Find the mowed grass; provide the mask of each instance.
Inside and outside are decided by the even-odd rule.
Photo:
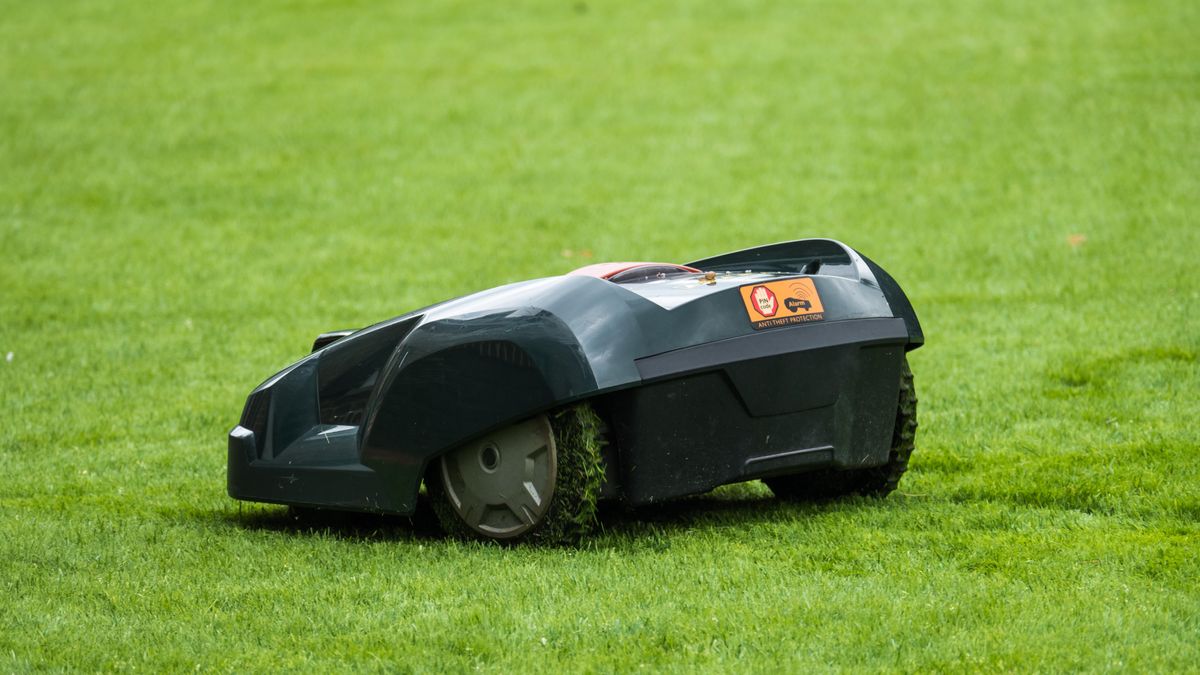
[[[0,2],[0,670],[709,670],[1200,670],[1200,4],[1192,2],[841,2],[617,3],[97,2]],[[224,494],[225,438],[250,388],[303,353],[319,331],[363,325],[458,294],[610,259],[683,260],[805,235],[838,237],[887,267],[911,295],[929,342],[913,355],[921,423],[911,472],[890,499],[781,505],[757,482],[636,514],[605,510],[601,531],[578,548],[501,547],[444,541],[423,521],[360,516],[297,523],[282,508],[237,504]]]

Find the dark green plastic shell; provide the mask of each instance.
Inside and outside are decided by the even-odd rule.
[[[866,429],[893,412],[874,402],[868,390],[896,375],[903,352],[921,345],[924,338],[910,303],[893,279],[871,261],[832,239],[810,239],[758,247],[687,264],[715,276],[685,273],[623,284],[590,276],[565,275],[507,285],[420,309],[347,335],[329,334],[318,338],[314,352],[267,380],[249,395],[240,423],[229,434],[228,491],[235,499],[402,514],[413,512],[422,476],[430,460],[485,432],[579,400],[593,399],[614,424],[623,486],[615,492],[638,504],[770,473],[877,460],[876,440],[854,436],[855,424]],[[823,321],[756,331],[739,291],[745,285],[795,277],[810,277],[824,306]],[[692,450],[687,461],[708,466],[657,471],[652,465],[679,459],[645,442],[671,424]],[[645,406],[667,406],[680,395],[695,396],[704,420],[649,419]],[[690,437],[680,426],[704,424],[724,419],[718,434],[725,446]],[[773,373],[781,366],[821,375],[822,380],[793,378],[785,391]],[[771,444],[772,434],[800,446],[759,453],[756,445]],[[739,447],[729,457],[721,447]]]

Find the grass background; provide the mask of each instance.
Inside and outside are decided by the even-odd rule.
[[[391,669],[582,670],[1200,670],[1200,255],[1200,5],[1193,2],[633,2],[380,3],[366,2],[0,2],[0,629],[0,669],[165,670]],[[681,260],[804,235],[839,237],[877,259],[904,285],[923,321],[929,344],[913,355],[922,421],[912,471],[890,500],[781,506],[757,483],[633,515],[606,513],[603,531],[579,549],[502,548],[447,542],[402,520],[363,517],[305,526],[274,507],[241,506],[224,496],[224,441],[248,391],[327,329],[359,326],[451,296],[611,258]]]

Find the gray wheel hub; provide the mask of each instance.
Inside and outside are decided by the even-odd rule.
[[[440,475],[450,503],[464,523],[476,531],[494,538],[516,537],[534,528],[545,516],[554,493],[556,474],[556,448],[550,423],[544,414],[487,435],[448,453],[441,460]]]

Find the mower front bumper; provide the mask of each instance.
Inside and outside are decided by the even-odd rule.
[[[231,497],[248,501],[328,508],[342,510],[388,513],[405,513],[411,510],[395,502],[395,491],[386,488],[376,472],[352,459],[341,462],[317,461],[303,457],[299,451],[291,450],[283,458],[263,459],[258,457],[253,431],[239,425],[229,432],[227,490]]]

